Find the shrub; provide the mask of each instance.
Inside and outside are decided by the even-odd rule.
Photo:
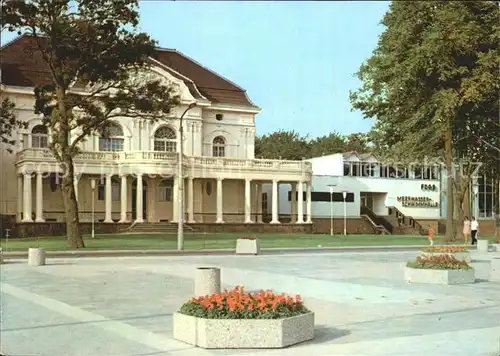
[[[466,262],[458,259],[450,254],[443,254],[439,255],[418,256],[415,260],[408,261],[407,266],[411,268],[426,269],[437,269],[441,270],[450,269],[454,270],[467,269],[473,268]]]
[[[276,295],[271,291],[266,291],[262,290],[257,293],[245,293],[244,288],[239,286],[230,291],[226,290],[221,293],[203,297],[193,298],[186,303],[181,307],[179,312],[186,315],[202,318],[211,319],[281,319],[303,314],[310,312],[303,304],[299,295],[294,298],[284,294],[280,295]]]
[[[463,246],[437,246],[435,247],[427,247],[422,250],[423,252],[428,253],[463,253],[468,252],[467,248]]]

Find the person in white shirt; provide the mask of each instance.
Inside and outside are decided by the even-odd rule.
[[[475,217],[472,217],[472,220],[470,225],[471,227],[471,235],[472,245],[476,244],[477,240],[478,225],[479,225]]]

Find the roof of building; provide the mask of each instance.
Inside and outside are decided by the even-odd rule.
[[[200,94],[213,103],[256,107],[248,97],[245,90],[218,74],[214,72],[176,50],[170,49],[156,48],[154,59],[165,66],[169,73],[184,81],[194,98],[201,98]],[[25,33],[1,47],[1,64],[2,84],[23,87],[33,87],[51,82],[51,76],[46,63],[37,48],[35,37]]]
[[[343,158],[345,159],[350,157],[353,156],[353,155],[358,157],[358,159],[362,161],[371,158],[375,158],[376,160],[376,157],[370,153],[359,153],[355,151],[349,151],[343,153]]]

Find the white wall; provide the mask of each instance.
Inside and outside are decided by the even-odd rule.
[[[333,191],[338,192],[346,191],[354,194],[354,203],[346,203],[347,217],[359,217],[361,204],[360,201],[361,192],[373,193],[373,210],[378,215],[388,215],[388,210],[385,204],[387,197],[389,205],[397,207],[403,214],[416,218],[437,219],[440,217],[440,213],[439,208],[414,208],[402,207],[402,203],[397,202],[397,196],[429,197],[434,201],[439,202],[439,192],[426,192],[421,190],[421,184],[434,184],[438,185],[438,181],[420,180],[414,180],[390,178],[369,178],[317,175],[313,175],[312,182],[312,192],[316,191],[329,192],[329,185],[336,185]],[[288,193],[291,189],[291,184],[280,184],[279,195],[279,213],[285,215],[291,213],[291,202],[288,201]],[[312,201],[312,217],[330,217],[330,202],[316,202]],[[334,216],[343,216],[344,212],[343,202],[333,202]],[[269,207],[271,207],[272,191],[272,184],[264,184],[262,190],[268,194]],[[304,213],[306,208],[304,201]]]
[[[343,175],[343,154],[341,153],[325,156],[308,159],[312,164],[313,175],[318,175],[323,176],[321,175],[334,176],[339,176]]]

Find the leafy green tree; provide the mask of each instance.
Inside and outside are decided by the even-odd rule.
[[[19,121],[16,116],[14,111],[15,105],[11,100],[4,96],[4,92],[0,92],[1,101],[0,106],[0,144],[5,144],[7,152],[12,152],[11,146],[15,144],[15,140],[12,139],[12,134],[17,128],[21,128],[26,127],[26,123]]]
[[[370,136],[365,133],[354,133],[346,136],[345,139],[344,151],[355,151],[359,153],[365,153],[371,150],[369,143],[370,143]]]
[[[291,160],[299,160],[310,157],[310,149],[309,140],[305,137],[300,136],[296,131],[289,131],[279,130],[279,131],[256,138],[255,143],[255,157],[260,158]]]
[[[310,147],[310,157],[317,157],[331,154],[340,153],[345,151],[345,140],[344,136],[336,132],[332,132],[327,135],[321,136],[314,139],[311,139],[309,143]]]
[[[444,157],[447,174],[447,211],[446,234],[448,239],[453,239],[454,184],[456,185],[454,168],[459,159],[467,157],[467,162],[483,158],[484,153],[478,140],[466,139],[472,134],[463,128],[468,126],[479,137],[486,137],[488,123],[498,119],[498,94],[499,90],[498,71],[500,60],[499,45],[500,41],[498,1],[424,1],[418,2],[392,2],[382,21],[385,29],[372,56],[359,68],[358,77],[363,82],[360,89],[350,94],[353,109],[362,111],[366,117],[376,119],[376,128],[380,139],[386,140],[391,152],[396,158],[419,159],[426,157]],[[467,180],[461,179],[464,187]]]
[[[68,243],[68,248],[84,248],[84,243],[79,230],[78,208],[74,188],[74,157],[79,154],[78,144],[87,137],[97,132],[106,132],[111,119],[130,117],[155,120],[168,113],[179,101],[171,86],[152,76],[145,75],[149,66],[149,58],[153,56],[156,43],[147,34],[139,32],[137,28],[139,20],[138,2],[134,0],[64,0],[55,1],[32,0],[28,1],[11,1],[2,3],[2,29],[28,33],[35,39],[36,49],[41,55],[50,73],[51,83],[35,88],[35,112],[43,115],[43,123],[52,130],[50,148],[63,170],[62,193],[65,208]],[[72,134],[75,138],[70,140]]]

